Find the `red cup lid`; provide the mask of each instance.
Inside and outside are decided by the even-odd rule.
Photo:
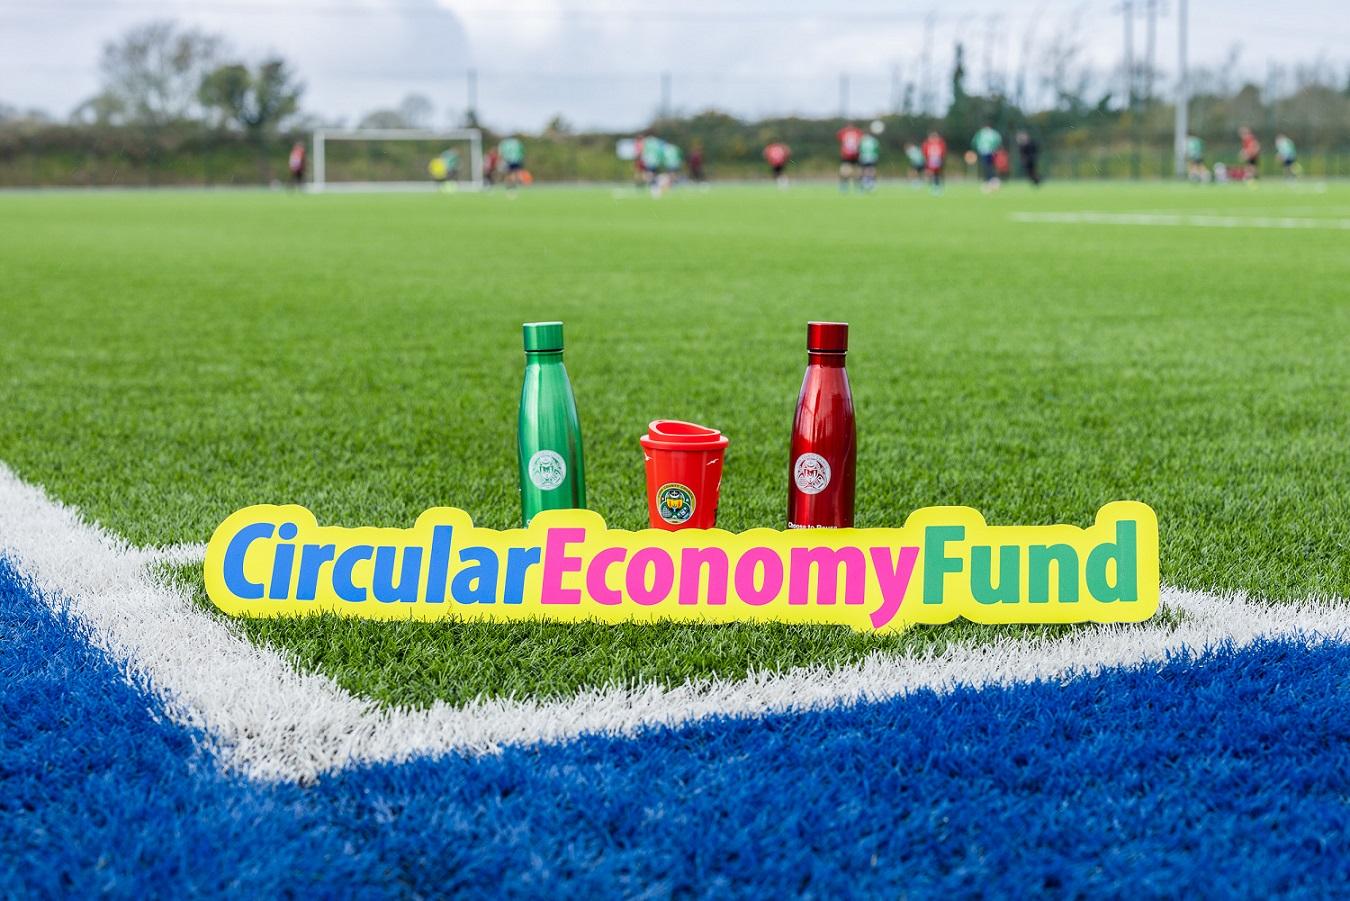
[[[829,352],[842,353],[847,351],[848,343],[848,323],[832,322],[810,321],[807,327],[807,347],[810,352]]]
[[[679,420],[654,420],[649,425],[648,433],[640,438],[643,446],[669,450],[707,450],[725,448],[730,441],[719,430]]]

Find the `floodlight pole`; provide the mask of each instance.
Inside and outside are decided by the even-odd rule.
[[[325,184],[326,177],[325,160],[325,134],[323,130],[317,130],[314,134],[314,150],[313,187],[317,190],[322,190]]]
[[[1124,70],[1126,101],[1126,108],[1131,111],[1134,107],[1135,93],[1135,79],[1133,49],[1133,17],[1134,13],[1132,0],[1124,0],[1122,7],[1124,26]]]
[[[1178,71],[1175,110],[1174,161],[1176,177],[1182,178],[1186,176],[1186,145],[1189,132],[1188,116],[1189,94],[1188,64],[1187,59],[1188,0],[1178,0],[1177,10],[1178,20]]]
[[[1147,25],[1146,38],[1146,67],[1144,75],[1144,102],[1146,110],[1151,108],[1153,99],[1156,38],[1156,25],[1158,9],[1157,0],[1146,0]]]

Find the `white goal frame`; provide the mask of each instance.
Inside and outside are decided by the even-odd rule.
[[[470,146],[467,188],[480,191],[483,187],[482,161],[483,157],[481,129],[473,128],[446,130],[398,129],[322,129],[313,132],[313,179],[310,186],[313,191],[338,190],[423,190],[433,185],[431,179],[408,182],[348,182],[331,183],[326,180],[325,148],[328,141],[392,141],[405,140],[428,141],[468,141]]]

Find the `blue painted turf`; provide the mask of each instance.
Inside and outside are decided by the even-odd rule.
[[[1350,880],[1350,647],[1270,643],[1189,662],[1119,671],[1070,683],[921,696],[848,709],[652,731],[636,739],[595,738],[477,758],[451,757],[348,771],[311,787],[263,785],[221,773],[191,733],[159,716],[155,699],[127,682],[69,619],[49,613],[0,559],[0,895],[301,894],[374,896],[441,893],[547,895],[848,895],[1057,894],[1346,896]]]

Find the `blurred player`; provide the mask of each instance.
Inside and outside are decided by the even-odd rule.
[[[904,151],[911,168],[910,183],[912,187],[919,187],[922,183],[925,171],[924,155],[920,148],[912,142],[907,142],[904,146]]]
[[[1041,179],[1039,168],[1039,144],[1024,130],[1017,133],[1016,138],[1023,172],[1033,186],[1039,186]]]
[[[516,137],[512,136],[504,139],[499,143],[498,152],[503,165],[507,168],[504,181],[507,188],[513,190],[519,186],[523,180],[522,174],[525,163],[525,153],[523,143]]]
[[[1210,174],[1205,164],[1205,153],[1204,142],[1200,137],[1193,135],[1187,135],[1185,149],[1188,177],[1192,182],[1201,183],[1209,180]]]
[[[861,173],[861,189],[865,192],[870,192],[876,187],[877,172],[880,150],[880,140],[875,134],[869,133],[863,135],[859,143],[858,161]]]
[[[705,181],[703,148],[701,142],[695,142],[692,146],[687,158],[687,164],[691,181],[701,183]]]
[[[1276,153],[1284,170],[1286,178],[1294,179],[1298,177],[1299,171],[1296,148],[1293,141],[1286,134],[1280,133],[1275,138]]]
[[[775,184],[781,189],[785,189],[788,185],[788,180],[785,174],[785,169],[790,159],[790,148],[785,144],[775,141],[764,148],[763,157],[770,167]]]
[[[680,147],[672,142],[663,142],[662,154],[661,189],[663,193],[671,189],[679,179],[683,169],[683,153]]]
[[[1254,182],[1259,176],[1259,158],[1261,145],[1250,128],[1244,126],[1239,129],[1241,144],[1241,156],[1244,178]]]
[[[981,189],[988,193],[998,190],[1000,183],[994,156],[1002,147],[1002,136],[990,124],[986,124],[976,132],[972,141],[972,148],[978,158],[983,185]]]
[[[647,172],[643,160],[643,149],[648,136],[643,133],[634,139],[634,149],[633,162],[634,166],[633,175],[635,188],[641,188],[647,184]]]
[[[490,188],[496,183],[497,174],[501,165],[500,156],[496,148],[491,148],[483,155],[483,169],[482,173],[485,187]]]
[[[921,148],[930,185],[931,191],[935,194],[940,194],[942,190],[944,169],[947,152],[947,144],[937,131],[930,131]]]
[[[852,123],[848,123],[839,130],[836,135],[840,150],[840,188],[841,192],[847,192],[852,184],[857,183],[859,172],[859,159],[860,147],[864,132]]]
[[[663,140],[653,135],[646,135],[643,140],[639,158],[642,165],[645,182],[654,195],[658,195],[660,190],[660,177],[665,158]]]
[[[290,151],[288,162],[288,166],[293,186],[298,189],[302,187],[305,175],[306,163],[306,148],[303,142],[297,141],[293,145]]]

